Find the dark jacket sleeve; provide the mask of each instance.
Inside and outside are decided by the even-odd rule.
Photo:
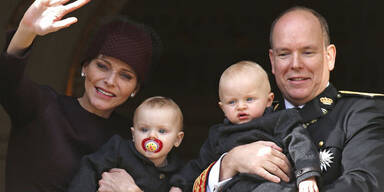
[[[318,151],[312,140],[310,135],[308,131],[301,123],[301,117],[298,111],[294,109],[289,109],[280,111],[280,115],[274,131],[277,138],[283,142],[283,147],[285,152],[289,154],[289,157],[293,164],[295,177],[296,177],[296,183],[298,186],[300,182],[304,180],[314,176],[319,178],[321,174],[320,165],[320,161]]]
[[[43,88],[30,80],[25,74],[25,68],[29,54],[29,47],[25,54],[20,57],[7,54],[5,50],[3,50],[0,56],[0,89],[3,90],[0,95],[0,102],[1,104],[9,115],[13,123],[26,122],[32,120],[35,114],[42,114],[36,111],[44,110],[44,105],[42,104],[47,97],[44,97],[43,94],[52,94],[54,97],[56,93],[52,90],[48,88]],[[7,43],[5,47],[8,47],[9,42],[13,34],[14,33],[9,32],[7,38]],[[22,127],[20,126],[12,126],[15,127]]]
[[[182,168],[180,172],[172,176],[170,182],[171,186],[175,186],[180,188],[184,191],[191,191],[195,180],[200,174],[203,170],[207,168],[210,164],[218,159],[221,155],[216,149],[218,137],[218,130],[221,125],[215,125],[210,128],[209,133],[208,139],[204,143],[200,150],[199,157],[196,159],[190,161]]]
[[[68,188],[68,192],[93,191],[97,191],[98,187],[98,182],[101,178],[101,174],[106,171],[109,171],[110,168],[118,167],[119,155],[118,153],[122,139],[119,135],[115,135],[105,144],[100,148],[100,150],[92,154],[84,156],[81,161],[80,169],[72,180]]]
[[[300,182],[311,177],[315,177],[319,178],[321,174],[320,167],[320,161],[316,146],[314,145],[308,132],[303,126],[297,125],[292,131],[292,132],[285,137],[283,141],[284,145],[288,152],[293,163],[296,180],[296,184],[299,185]]]
[[[361,99],[353,101],[353,104],[346,113],[341,121],[338,125],[343,127],[345,135],[340,135],[340,137],[346,137],[342,154],[341,164],[344,171],[340,177],[332,183],[323,187],[321,191],[329,192],[350,191],[348,192],[366,191],[375,192],[384,191],[384,168],[383,164],[384,160],[384,101],[381,99]]]

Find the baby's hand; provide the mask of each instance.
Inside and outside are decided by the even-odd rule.
[[[299,192],[319,192],[319,190],[316,182],[315,177],[313,177],[306,179],[299,183]]]
[[[172,187],[169,192],[182,192],[182,190],[178,187]]]

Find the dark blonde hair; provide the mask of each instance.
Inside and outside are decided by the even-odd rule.
[[[145,108],[153,109],[155,108],[159,109],[160,108],[169,108],[173,110],[174,110],[178,117],[178,119],[180,130],[184,129],[183,128],[183,115],[181,110],[177,104],[170,98],[161,96],[153,96],[155,97],[151,97],[142,102],[136,109],[134,113],[134,115],[133,120],[135,124],[138,114],[139,110]]]
[[[265,80],[266,81],[254,82],[256,83],[265,84],[265,88],[269,93],[271,91],[271,87],[269,81],[268,75],[264,69],[258,64],[256,62],[250,61],[240,61],[228,67],[222,74],[220,78],[219,85],[219,97],[222,98],[221,87],[223,82],[228,78],[238,77],[238,76],[246,78],[244,74],[251,74],[252,76],[259,77]]]

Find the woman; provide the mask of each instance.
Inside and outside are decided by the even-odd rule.
[[[131,123],[114,113],[114,109],[138,93],[140,83],[144,83],[147,79],[153,57],[155,53],[153,33],[135,24],[121,20],[112,22],[101,27],[89,49],[81,72],[85,82],[85,93],[79,98],[70,97],[59,94],[50,88],[37,85],[23,74],[31,45],[37,35],[45,35],[69,26],[78,20],[73,17],[62,19],[62,17],[88,3],[91,0],[77,0],[65,5],[70,0],[36,0],[27,10],[9,44],[7,50],[0,56],[0,87],[3,91],[0,97],[1,103],[11,118],[12,126],[9,142],[6,169],[6,192],[21,191],[65,191],[68,184],[77,170],[82,156],[93,152],[108,140],[114,133],[130,139],[131,135],[129,130]],[[112,169],[109,173],[105,173],[100,181],[99,191],[116,191],[120,188],[139,190],[130,177],[126,172],[118,169]]]

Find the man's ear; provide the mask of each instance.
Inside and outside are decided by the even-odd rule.
[[[335,64],[336,52],[336,48],[334,44],[331,44],[327,46],[327,53],[326,55],[328,63],[328,70],[331,71],[334,69]]]
[[[183,131],[179,131],[181,132],[178,132],[176,142],[175,140],[174,146],[176,147],[180,146],[180,145],[182,141],[184,136],[184,132]]]
[[[273,74],[275,74],[274,59],[273,50],[271,49],[269,49],[269,57],[271,65],[272,73]]]
[[[271,92],[268,94],[267,107],[270,107],[272,105],[274,98],[274,94],[275,93]]]

